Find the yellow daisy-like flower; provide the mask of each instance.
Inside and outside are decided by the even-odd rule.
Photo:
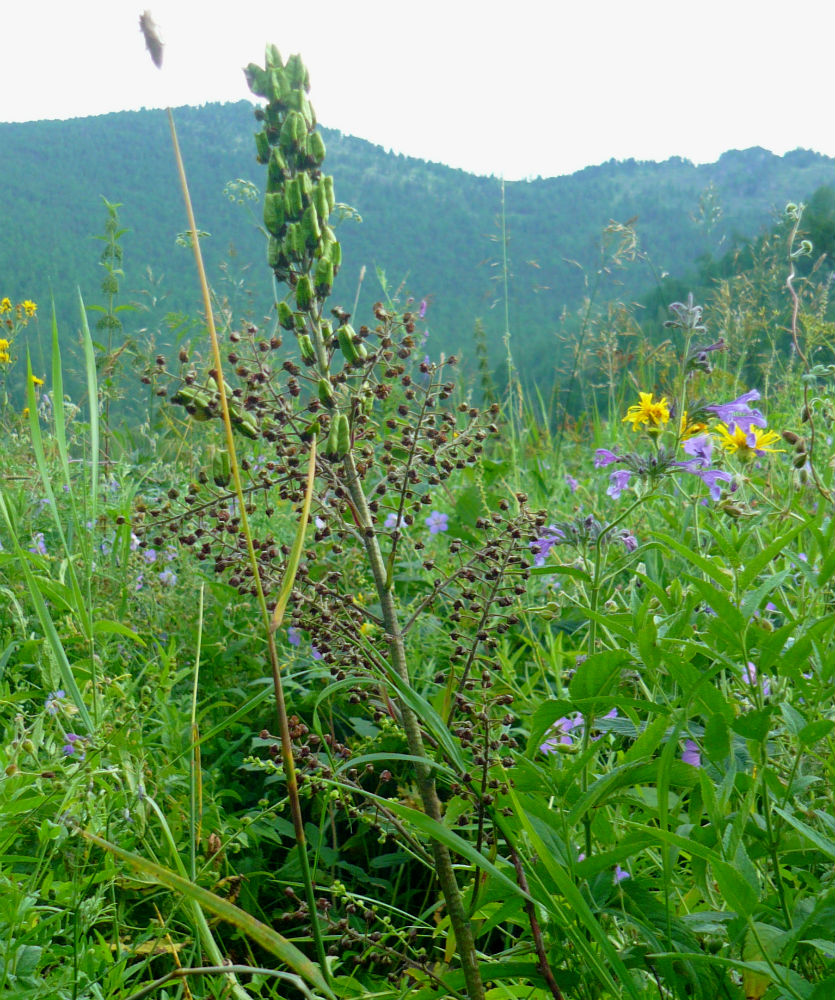
[[[24,300],[22,304],[23,310],[27,317],[34,317],[37,311],[37,304],[29,300]]]
[[[10,342],[4,338],[0,338],[0,363],[10,364],[11,360],[9,352],[10,346]]]
[[[750,460],[754,456],[783,451],[770,446],[779,441],[780,437],[775,431],[762,429],[752,426],[748,432],[737,426],[732,424],[730,428],[723,423],[718,423],[715,428],[721,439],[721,444],[726,451],[737,454],[742,460]]]
[[[32,386],[38,387],[44,385],[44,380],[33,374],[32,373],[31,378]]]
[[[701,422],[688,423],[688,416],[687,411],[684,411],[680,420],[679,435],[682,441],[703,433],[708,429],[706,424]]]
[[[662,397],[658,402],[653,400],[653,394],[640,392],[639,395],[640,403],[629,408],[622,422],[631,422],[634,430],[638,430],[640,424],[647,423],[649,432],[657,432],[661,426],[670,420],[670,412],[666,397]]]
[[[0,314],[4,314],[10,312],[12,308],[11,300],[7,297],[3,297],[5,298],[0,299]]]

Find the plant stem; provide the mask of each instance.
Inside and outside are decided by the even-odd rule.
[[[386,567],[353,456],[350,450],[344,460],[347,488],[357,516],[381,609],[392,666],[405,686],[411,687],[403,635],[396,608],[391,583],[387,578]],[[431,846],[435,867],[455,937],[470,1000],[484,1000],[484,989],[481,978],[471,925],[466,915],[450,854],[445,845],[433,840]],[[418,787],[425,812],[433,820],[443,823],[443,815],[431,768],[428,763],[418,719],[411,709],[399,698],[399,705],[410,754],[418,760],[415,766]]]

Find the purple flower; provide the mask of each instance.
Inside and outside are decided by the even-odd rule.
[[[618,864],[615,867],[614,876],[613,876],[615,884],[617,884],[631,877],[631,874],[625,870]]]
[[[701,767],[701,761],[700,752],[697,744],[691,739],[685,740],[684,748],[681,754],[681,760],[686,764],[696,767]]]
[[[135,533],[131,532],[130,539],[130,550],[135,551],[139,548],[140,540]]]
[[[158,575],[159,582],[166,586],[173,587],[177,582],[177,574],[170,569],[166,569]]]
[[[294,626],[290,626],[287,631],[287,638],[289,643],[295,647],[299,647],[301,643],[301,636],[299,630]]]
[[[165,557],[166,561],[170,562],[177,558],[178,553],[176,548],[173,546],[168,546],[165,551]]]
[[[32,537],[32,544],[29,548],[29,553],[38,554],[43,556],[47,556],[47,550],[45,545],[43,532],[37,532]]]
[[[705,410],[714,414],[725,424],[734,424],[746,433],[750,431],[751,426],[766,427],[767,422],[762,413],[758,410],[750,408],[749,403],[760,399],[760,394],[757,390],[753,389],[728,403],[705,406]]]
[[[60,689],[50,693],[45,702],[45,711],[49,714],[54,716],[60,711],[60,704],[66,697],[65,691]]]
[[[156,561],[157,557],[157,551],[153,548],[148,548],[142,552],[142,557],[146,564],[150,565]]]
[[[432,535],[448,531],[448,514],[433,510],[427,518],[425,522]]]
[[[602,468],[614,463],[621,461],[621,457],[611,450],[600,448],[595,451],[594,464],[594,468]]]
[[[557,747],[561,745],[571,746],[574,741],[571,731],[579,726],[582,727],[582,716],[578,713],[568,717],[560,717],[553,725],[547,737],[540,746],[540,751],[547,754],[557,753]]]
[[[74,733],[67,733],[63,738],[67,741],[62,748],[62,753],[68,757],[77,755],[79,762],[84,760],[86,756],[86,752],[84,748],[84,737]]]
[[[733,478],[729,473],[719,470],[701,469],[701,459],[694,458],[688,461],[675,463],[678,467],[699,477],[708,487],[711,499],[718,501],[721,497],[721,489],[720,482],[732,482]]]
[[[401,525],[401,520],[396,512],[390,512],[387,516],[384,525],[384,529],[391,530],[397,528],[399,529]]]
[[[135,584],[134,591],[138,592],[142,590],[144,586],[144,573],[139,573],[136,579]]]
[[[685,453],[695,457],[700,463],[705,468],[709,466],[712,459],[713,442],[710,434],[703,434],[689,439],[684,442],[683,449]]]
[[[318,661],[322,659],[323,655],[320,651],[315,645],[311,644],[311,656],[314,661]]]
[[[577,490],[579,485],[578,480],[571,475],[567,473],[564,478],[566,483],[570,489],[571,493],[575,493]]]
[[[749,660],[743,669],[743,677],[746,682],[753,687],[759,686],[763,696],[767,697],[771,694],[770,681],[768,677],[760,678],[755,664]]]
[[[529,543],[529,545],[534,554],[534,565],[538,567],[543,566],[551,548],[565,539],[565,535],[563,531],[554,525],[550,525],[543,536]]]
[[[632,473],[628,470],[619,470],[612,473],[610,477],[610,485],[605,492],[613,499],[618,499],[623,491],[627,486]]]
[[[426,299],[422,299],[420,303],[418,313],[419,319],[424,319],[428,308],[428,304]]]
[[[634,552],[638,547],[638,542],[634,534],[626,529],[622,529],[619,534],[619,539],[624,545],[627,552],[630,553]]]

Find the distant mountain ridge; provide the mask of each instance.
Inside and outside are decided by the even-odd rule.
[[[0,188],[3,206],[0,233],[0,295],[34,299],[45,309],[52,291],[63,330],[77,328],[76,285],[90,304],[100,302],[98,258],[102,245],[90,239],[103,231],[105,213],[100,196],[121,204],[125,276],[123,299],[148,301],[146,267],[154,274],[156,302],[148,312],[126,314],[126,326],[156,328],[168,311],[197,312],[199,301],[190,252],[174,242],[186,227],[164,111],[146,110],[64,121],[0,124]],[[639,238],[657,273],[686,274],[702,254],[722,252],[736,239],[756,237],[788,200],[800,201],[833,179],[833,159],[802,149],[780,156],[757,148],[724,153],[716,163],[697,166],[678,157],[662,162],[612,161],[566,176],[503,184],[509,259],[509,317],[519,367],[540,364],[543,345],[559,350],[555,335],[562,314],[577,309],[585,292],[583,276],[600,268],[600,233],[611,222],[635,219]],[[353,206],[364,221],[343,221],[338,228],[345,263],[331,301],[352,307],[362,266],[367,268],[357,318],[362,323],[373,301],[383,296],[374,269],[384,271],[390,287],[429,301],[427,350],[470,351],[474,319],[482,317],[493,358],[498,357],[504,324],[501,257],[502,184],[499,180],[391,153],[360,139],[323,128],[327,151],[324,168],[334,175],[337,201]],[[252,105],[242,102],[175,109],[198,225],[212,234],[203,242],[211,279],[217,291],[258,322],[271,303],[270,275],[265,262],[260,196],[247,211],[224,196],[225,183],[241,177],[264,189],[266,171],[254,161]],[[653,284],[653,270],[637,265],[616,276],[626,282],[621,294],[633,296]]]

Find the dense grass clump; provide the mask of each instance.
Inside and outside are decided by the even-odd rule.
[[[575,378],[533,401],[520,389],[508,334],[507,390],[456,383],[455,358],[426,351],[419,328],[425,306],[384,296],[364,318],[328,303],[342,252],[330,223],[336,204],[301,59],[272,48],[246,75],[258,98],[256,150],[265,172],[264,230],[277,305],[261,325],[216,306],[204,278],[196,222],[190,219],[208,333],[183,340],[176,357],[152,357],[126,402],[118,386],[119,207],[108,203],[106,345],[94,342],[81,306],[84,399],[67,398],[56,323],[51,372],[34,372],[14,350],[15,336],[38,307],[0,300],[10,334],[0,341],[5,475],[0,494],[0,672],[3,782],[0,788],[0,994],[18,997],[529,997],[823,1000],[835,989],[832,768],[835,675],[834,326],[821,268],[795,269],[814,249],[804,241],[802,206],[788,206],[778,251],[723,279],[708,303],[672,302],[664,344],[647,345],[626,306],[589,307],[575,348],[575,376],[602,362],[600,382]],[[147,415],[127,431],[118,416],[147,393]],[[770,314],[772,335],[753,346],[741,336]]]

